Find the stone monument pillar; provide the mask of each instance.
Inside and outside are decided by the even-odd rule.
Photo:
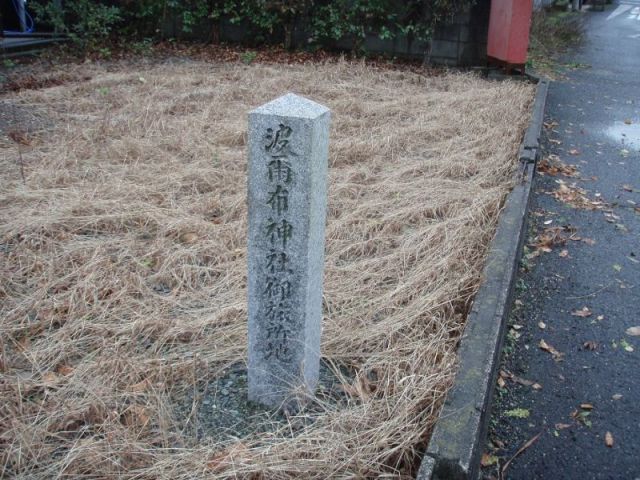
[[[294,94],[287,94],[256,109],[249,113],[249,136],[248,206],[249,216],[248,249],[248,380],[249,400],[276,407],[313,394],[319,375],[325,224],[326,214],[328,143],[330,112],[326,107]]]

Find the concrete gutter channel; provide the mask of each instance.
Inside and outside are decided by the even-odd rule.
[[[417,475],[417,480],[477,479],[490,410],[490,403],[493,393],[503,340],[504,332],[511,306],[513,290],[523,245],[526,236],[525,227],[531,189],[540,147],[540,136],[542,128],[548,87],[548,81],[538,81],[537,90],[530,122],[519,151],[519,167],[516,173],[516,184],[508,196],[492,243],[483,275],[484,280],[475,298],[459,348],[459,369],[453,386],[449,392]]]

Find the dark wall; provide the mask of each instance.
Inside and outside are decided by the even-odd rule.
[[[478,0],[476,4],[468,11],[458,15],[452,24],[438,29],[432,42],[431,59],[432,63],[462,66],[484,65],[486,58],[487,41],[490,9],[491,0]]]

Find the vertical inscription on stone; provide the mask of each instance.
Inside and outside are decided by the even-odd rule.
[[[266,158],[268,174],[265,180],[269,186],[267,196],[267,203],[271,209],[272,216],[268,218],[263,232],[271,246],[266,254],[266,271],[264,295],[263,301],[266,305],[265,321],[266,325],[266,340],[263,345],[264,360],[269,361],[272,357],[281,362],[290,362],[292,358],[288,342],[292,338],[295,327],[292,323],[291,310],[291,274],[293,270],[288,267],[289,259],[287,248],[287,241],[292,239],[293,227],[288,216],[289,192],[292,176],[290,158],[293,154],[288,143],[293,130],[287,125],[279,124],[277,130],[268,128],[265,134],[267,158]]]
[[[326,190],[329,114],[327,108],[297,95],[287,94],[249,113],[249,171],[248,192],[249,214],[248,269],[249,361],[249,399],[270,406],[278,406],[295,396],[312,393],[318,380],[322,307],[322,278],[324,255],[324,234],[326,211]]]

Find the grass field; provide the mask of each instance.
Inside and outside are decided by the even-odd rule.
[[[59,66],[46,73],[65,79],[46,88],[21,90],[0,96],[1,108],[13,116],[0,135],[0,477],[46,479],[64,477],[170,479],[205,478],[250,478],[411,477],[455,370],[457,343],[479,282],[481,270],[503,200],[510,188],[518,147],[527,120],[534,87],[520,82],[488,82],[470,74],[421,75],[342,61],[294,66],[176,60],[144,64],[122,63]],[[197,441],[192,433],[193,418],[176,415],[175,401],[199,384],[213,381],[224,368],[246,359],[246,112],[290,90],[308,97],[332,109],[322,354],[327,363],[352,371],[348,405],[323,405],[314,422],[293,435],[289,429],[222,442],[214,438]]]

